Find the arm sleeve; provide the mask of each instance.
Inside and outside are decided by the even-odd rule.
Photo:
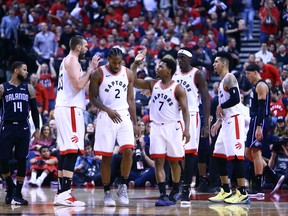
[[[239,91],[237,87],[233,87],[229,89],[230,97],[227,101],[222,104],[221,103],[221,108],[224,109],[229,108],[233,106],[234,106],[240,102],[240,95]]]
[[[39,129],[39,114],[38,109],[36,104],[36,100],[35,98],[31,98],[29,103],[30,103],[31,114],[32,116],[33,122],[35,126],[36,129]]]
[[[259,107],[258,109],[257,122],[257,126],[262,126],[264,118],[265,118],[265,110],[266,100],[258,100]]]

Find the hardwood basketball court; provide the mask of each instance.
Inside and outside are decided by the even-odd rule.
[[[61,216],[72,215],[153,215],[193,215],[197,216],[208,215],[223,216],[228,215],[232,216],[253,215],[257,216],[261,215],[270,216],[279,215],[284,216],[288,215],[288,190],[281,190],[272,197],[267,190],[265,198],[257,199],[251,197],[251,204],[247,205],[230,205],[222,203],[218,204],[209,202],[208,198],[214,194],[204,194],[198,193],[193,189],[191,197],[191,205],[185,206],[181,206],[179,201],[175,206],[161,207],[155,207],[154,203],[157,199],[159,195],[158,188],[129,189],[128,191],[130,199],[130,204],[126,206],[119,206],[115,188],[112,190],[114,198],[116,202],[117,207],[103,207],[103,188],[77,188],[73,189],[73,193],[80,201],[85,201],[86,205],[85,207],[72,207],[54,206],[53,203],[54,196],[57,189],[54,185],[54,187],[30,188],[26,183],[23,188],[23,197],[29,201],[29,206],[14,206],[4,204],[5,190],[3,187],[0,191],[0,215],[57,215]]]

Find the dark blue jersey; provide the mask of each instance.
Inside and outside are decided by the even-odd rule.
[[[28,120],[29,116],[29,100],[30,96],[27,83],[22,83],[18,86],[11,85],[9,82],[4,82],[6,83],[3,83],[4,88],[4,92],[2,98],[2,116],[1,120],[5,122],[6,121],[12,121],[19,122]]]
[[[256,91],[256,88],[257,86],[260,82],[264,82],[267,85],[268,89],[268,93],[266,98],[265,109],[265,115],[266,117],[269,116],[270,112],[270,101],[271,97],[270,90],[267,84],[264,80],[259,80],[256,84],[254,87],[253,85],[252,91],[250,95],[250,116],[253,117],[257,116],[259,112],[258,95]]]

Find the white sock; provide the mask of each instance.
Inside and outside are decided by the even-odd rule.
[[[37,178],[42,182],[43,182],[45,178],[46,178],[48,174],[46,172],[42,172],[42,174]]]
[[[36,180],[37,176],[37,172],[31,172],[31,180],[37,181]]]

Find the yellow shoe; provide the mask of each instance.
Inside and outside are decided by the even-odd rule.
[[[230,189],[229,193],[226,193],[223,189],[222,187],[220,191],[216,196],[212,197],[211,196],[208,200],[212,202],[217,202],[215,203],[220,202],[222,202],[225,201],[223,200],[232,196],[232,192]]]
[[[238,189],[236,189],[236,191],[235,195],[232,196],[228,198],[224,199],[224,202],[230,204],[250,204],[250,202],[251,202],[247,192],[246,191],[246,195],[242,195]]]

